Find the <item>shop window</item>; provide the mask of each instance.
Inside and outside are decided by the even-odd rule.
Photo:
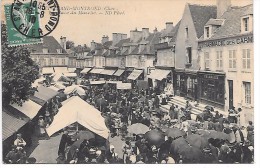
[[[249,82],[243,82],[244,87],[245,91],[245,103],[247,104],[251,104],[251,83]]]
[[[232,69],[236,69],[236,50],[229,50],[229,68]]]
[[[251,62],[250,53],[250,49],[243,49],[243,54],[242,59],[243,65],[243,69],[250,69],[251,67]]]
[[[210,67],[210,59],[209,52],[205,52],[204,54],[205,64],[205,69],[209,69]]]
[[[218,70],[222,70],[223,66],[223,60],[222,51],[217,51],[217,59],[216,57],[217,64],[217,68]]]

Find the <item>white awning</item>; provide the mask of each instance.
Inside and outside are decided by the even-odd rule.
[[[53,74],[54,72],[53,67],[43,67],[42,70],[42,74]]]
[[[76,68],[68,68],[68,72],[73,73],[76,71]]]
[[[23,106],[19,106],[16,104],[11,104],[12,108],[13,107],[27,116],[31,119],[33,119],[38,113],[42,106],[40,106],[40,105],[36,103],[31,100],[27,100],[29,101],[25,101],[22,105]]]
[[[56,74],[61,73],[68,73],[69,72],[67,68],[68,67],[54,67],[54,70]]]
[[[64,73],[64,76],[69,77],[77,77],[77,74],[75,73]]]
[[[136,80],[143,72],[143,70],[133,70],[132,72],[128,77],[128,79],[132,80]]]
[[[121,76],[124,72],[126,70],[119,69],[112,75],[117,76]]]
[[[92,68],[85,68],[79,73],[83,74],[87,74],[91,69]]]
[[[105,123],[105,119],[101,116],[101,112],[99,111],[94,107],[83,100],[77,96],[74,96],[65,101],[65,102],[58,112],[54,117],[53,121],[50,126],[46,129],[48,135],[50,136],[54,134],[56,132],[76,122],[80,124],[88,129],[106,139],[109,137],[109,131]]]
[[[107,82],[105,81],[90,81],[91,86],[92,85],[105,84]]]
[[[104,69],[106,70],[104,70],[99,74],[109,75],[113,75],[114,74],[116,70]]]
[[[146,77],[153,79],[161,80],[167,77],[168,75],[171,71],[169,70],[156,69],[152,71],[151,74]]]
[[[95,68],[91,70],[90,73],[97,74],[99,74],[105,69],[101,68]]]
[[[132,89],[132,87],[131,83],[117,83],[117,89],[123,90],[128,89]]]

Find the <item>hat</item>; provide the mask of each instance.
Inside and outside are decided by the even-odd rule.
[[[115,147],[112,145],[110,145],[110,149],[114,149]]]
[[[39,118],[43,118],[42,114],[41,116],[40,114]]]
[[[96,155],[101,155],[101,150],[97,150],[99,151],[96,151]]]
[[[47,111],[45,114],[45,116],[50,116],[50,113]]]

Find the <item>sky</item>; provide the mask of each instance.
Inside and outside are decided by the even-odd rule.
[[[110,40],[112,40],[112,33],[125,33],[129,36],[130,30],[146,28],[151,32],[157,27],[159,31],[165,28],[165,22],[173,22],[174,25],[181,19],[184,9],[186,3],[206,5],[215,5],[217,0],[105,0],[58,0],[59,5],[62,13],[61,13],[59,22],[55,30],[50,35],[54,36],[58,41],[61,36],[65,36],[69,40],[74,41],[76,45],[81,44],[81,45],[86,44],[89,46],[92,40],[93,40],[99,43],[103,35],[108,35]],[[96,10],[97,14],[78,14],[79,10],[63,10],[66,8],[74,8],[83,7],[87,9],[95,7],[101,10]],[[232,0],[232,6],[243,6],[252,3],[252,0]],[[3,5],[6,4],[12,3],[13,0],[2,0],[1,10],[3,15]],[[112,15],[105,15],[106,11],[111,11]],[[80,10],[86,12],[90,11],[95,12],[92,8],[91,10]],[[65,12],[71,12],[72,11],[76,12],[76,14],[69,14]]]

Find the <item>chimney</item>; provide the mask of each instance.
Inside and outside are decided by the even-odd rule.
[[[231,0],[217,0],[217,18],[220,18],[224,13],[225,12],[231,7]]]
[[[153,33],[157,33],[158,31],[156,27],[155,28],[153,31]]]
[[[117,44],[119,41],[119,35],[121,34],[117,33],[112,33],[112,35],[113,45]]]
[[[127,39],[127,34],[121,34],[121,39]]]
[[[149,34],[149,28],[142,28],[142,35],[143,39],[145,39],[149,36],[150,32]]]
[[[131,30],[130,33],[130,41],[136,43],[142,36],[142,31],[138,31],[137,28],[135,30]]]
[[[108,41],[109,41],[109,37],[104,35],[103,36],[101,42],[103,44]]]
[[[91,48],[90,46],[91,50],[94,50],[96,46],[95,42],[94,41],[93,39],[91,42]]]
[[[169,32],[173,27],[173,22],[166,22],[166,31]]]
[[[62,37],[61,35],[60,40],[60,44],[62,48],[66,50],[66,37]]]

